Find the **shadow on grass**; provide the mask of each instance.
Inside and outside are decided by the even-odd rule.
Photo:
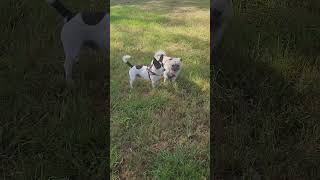
[[[107,120],[105,116],[105,111],[107,107],[106,70],[104,64],[97,60],[97,56],[81,57],[80,63],[75,66],[75,73],[76,87],[74,91],[68,90],[64,86],[63,53],[62,48],[56,46],[61,44],[59,36],[63,19],[44,1],[17,3],[9,1],[3,2],[11,6],[1,6],[1,12],[5,14],[7,21],[3,24],[5,31],[2,42],[8,43],[8,48],[4,49],[0,62],[0,130],[1,145],[0,150],[0,170],[1,178],[8,179],[48,179],[52,177],[79,179],[101,179],[105,178],[108,157],[106,144],[108,131]],[[75,3],[73,7],[80,7],[79,3]],[[83,3],[81,7],[85,7]]]
[[[215,117],[223,120],[223,140],[219,147],[222,165],[217,173],[225,179],[229,177],[253,177],[259,175],[268,179],[280,178],[303,179],[314,179],[317,175],[319,158],[312,158],[317,152],[315,141],[317,135],[309,129],[316,128],[319,133],[319,123],[317,123],[317,112],[313,109],[320,106],[315,101],[319,98],[319,94],[314,93],[318,90],[311,86],[301,92],[297,91],[302,73],[301,68],[312,70],[319,63],[312,63],[317,55],[315,51],[310,51],[305,54],[303,49],[313,49],[318,46],[316,42],[305,43],[309,37],[301,35],[309,30],[299,28],[304,22],[292,24],[289,30],[290,34],[296,36],[296,41],[290,42],[288,47],[288,42],[292,40],[281,23],[275,23],[270,31],[265,31],[271,27],[267,24],[255,25],[259,22],[257,15],[243,13],[236,17],[229,31],[226,35],[225,42],[218,51],[214,76],[215,77],[213,94],[215,113]],[[294,14],[284,14],[291,19],[301,19],[300,13]],[[269,22],[281,22],[277,16],[269,16]],[[306,56],[308,62],[293,62],[295,60]],[[248,20],[257,17],[254,21],[249,24]],[[314,105],[314,108],[310,108],[310,104]],[[277,37],[282,40],[277,42]],[[290,67],[290,71],[285,70]]]
[[[37,57],[35,62],[21,61],[21,59],[16,57],[8,57],[6,62],[2,61],[1,66],[5,68],[1,70],[2,77],[0,81],[3,87],[1,90],[1,126],[4,133],[1,137],[1,141],[4,145],[1,149],[2,154],[1,161],[3,166],[1,169],[3,177],[10,177],[15,179],[21,177],[37,177],[46,179],[50,177],[70,177],[78,179],[83,178],[104,177],[107,160],[106,148],[107,119],[105,119],[105,112],[107,104],[107,94],[104,87],[105,81],[105,68],[101,68],[101,63],[94,61],[90,64],[86,62],[81,61],[76,69],[81,69],[82,73],[74,72],[82,75],[81,80],[75,78],[77,85],[73,91],[66,89],[64,84],[63,67],[62,63],[53,63],[54,59],[40,60],[42,58]]]

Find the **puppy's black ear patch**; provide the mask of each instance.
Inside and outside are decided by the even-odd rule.
[[[159,62],[162,62],[163,60],[163,55],[162,53],[159,59]]]
[[[154,65],[156,69],[160,69],[161,67],[161,63],[159,61],[155,60],[153,60],[153,65]]]
[[[85,12],[81,13],[81,16],[84,23],[88,25],[92,26],[96,25],[101,22],[104,17],[105,17],[106,13],[104,12]]]

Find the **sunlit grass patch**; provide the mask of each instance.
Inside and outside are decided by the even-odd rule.
[[[111,144],[114,151],[118,151],[113,159],[126,159],[119,165],[112,165],[113,177],[142,178],[155,178],[159,176],[150,172],[161,167],[152,166],[154,159],[161,150],[171,149],[174,156],[178,156],[182,158],[192,156],[186,149],[193,147],[197,150],[197,146],[208,149],[209,137],[209,55],[209,1],[203,1],[199,4],[208,4],[207,8],[202,8],[189,4],[190,8],[184,8],[180,2],[172,0],[173,1],[159,1],[155,2],[147,1],[113,2],[114,6],[111,7],[111,60],[111,85],[111,133]],[[176,83],[160,84],[156,89],[152,89],[150,82],[139,79],[134,83],[134,89],[129,88],[128,66],[121,61],[123,55],[128,54],[132,56],[131,63],[136,64],[150,64],[153,54],[157,49],[163,49],[171,56],[183,58],[183,67]],[[184,177],[208,177],[209,162],[196,159],[192,161],[186,161],[186,168],[180,171],[188,174]],[[187,166],[204,167],[203,171],[193,172]],[[208,152],[197,151],[197,155],[208,157]],[[178,152],[178,144],[186,146]],[[170,157],[163,159],[165,163],[170,163]],[[176,3],[176,8],[169,8]],[[208,129],[204,131],[199,129]]]
[[[207,179],[204,175],[208,169],[206,166],[207,157],[203,157],[199,156],[200,152],[196,152],[193,148],[187,151],[182,149],[178,149],[177,151],[173,152],[166,151],[162,151],[157,154],[153,163],[153,168],[150,172],[152,176],[158,179]]]

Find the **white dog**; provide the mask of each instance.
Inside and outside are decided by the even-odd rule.
[[[165,51],[161,50],[159,50],[155,53],[154,57],[155,59],[159,59],[161,62],[160,57],[164,56],[162,62],[165,69],[164,73],[163,74],[164,78],[164,82],[165,82],[169,80],[173,82],[175,81],[181,70],[182,66],[182,60],[181,58],[171,57],[167,56]]]
[[[132,57],[129,55],[125,55],[122,59],[124,63],[125,63],[130,67],[129,72],[130,83],[130,87],[133,88],[133,83],[137,77],[141,77],[146,80],[151,81],[152,87],[155,88],[155,87],[159,82],[159,81],[165,70],[161,61],[163,60],[163,55],[159,57],[159,60],[158,60],[154,58],[150,66],[138,65],[132,65],[128,60]]]
[[[104,59],[107,60],[109,54],[110,40],[110,32],[109,28],[110,20],[109,15],[105,12],[86,12],[74,13],[69,10],[58,0],[46,0],[50,5],[56,9],[59,14],[64,17],[65,22],[61,31],[61,39],[63,46],[65,54],[65,62],[64,64],[65,74],[67,82],[73,82],[72,77],[72,69],[74,63],[78,61],[78,56],[82,46],[86,45],[95,49],[100,49],[104,56]]]

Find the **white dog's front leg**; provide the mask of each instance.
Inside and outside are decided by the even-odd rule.
[[[133,81],[135,80],[130,79],[130,86],[131,90],[133,87]]]
[[[153,81],[152,81],[151,85],[152,83],[152,88],[155,88],[156,87],[156,83],[157,82]]]
[[[65,73],[65,77],[68,84],[73,84],[72,74],[73,64],[74,60],[70,58],[66,58],[65,61],[64,65]]]
[[[164,76],[164,83],[167,83],[167,78],[168,77]]]
[[[164,83],[167,83],[168,79],[168,74],[165,72],[163,75],[164,79]]]

